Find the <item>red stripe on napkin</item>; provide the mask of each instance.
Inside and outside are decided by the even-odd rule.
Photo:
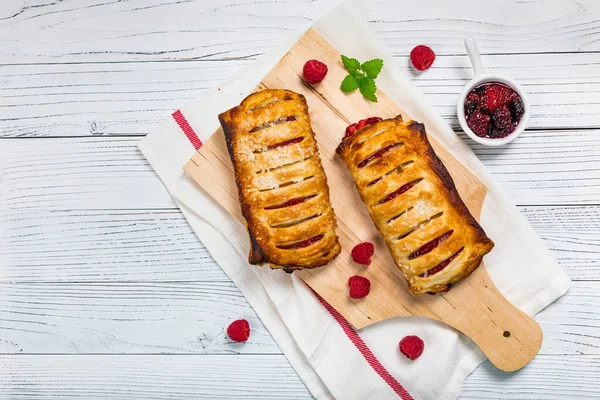
[[[176,110],[172,115],[174,119],[187,137],[197,151],[203,144],[180,110]]]
[[[359,335],[345,318],[324,299],[307,284],[310,289],[325,308],[339,324],[345,333],[373,369],[392,389],[403,400],[414,400],[412,396],[405,389],[387,370],[380,362]],[[184,117],[180,110],[178,110],[172,114],[175,120],[196,150],[202,146],[202,142]]]
[[[334,318],[342,328],[345,333],[373,369],[394,391],[403,400],[414,400],[413,398],[399,382],[394,378],[380,362],[360,336],[345,318],[336,310],[323,298],[309,286],[310,289],[325,308]]]

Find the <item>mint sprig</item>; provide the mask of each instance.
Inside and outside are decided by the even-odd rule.
[[[379,74],[383,66],[383,60],[379,59],[375,59],[369,60],[361,64],[357,59],[347,57],[343,55],[341,57],[343,65],[349,73],[342,82],[340,88],[343,92],[348,93],[358,89],[366,99],[373,102],[377,102],[375,80]]]

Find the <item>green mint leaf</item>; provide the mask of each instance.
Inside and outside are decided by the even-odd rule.
[[[360,67],[360,63],[357,59],[353,58],[350,58],[343,55],[341,55],[342,62],[345,68],[348,72],[353,73],[357,71]]]
[[[365,98],[373,102],[377,102],[378,100],[375,94],[377,89],[375,83],[374,79],[370,78],[364,78],[366,79],[361,79],[359,83],[359,87],[360,91]]]
[[[353,91],[359,88],[359,84],[355,76],[351,74],[348,74],[344,79],[341,84],[341,87],[340,87],[343,92],[348,93]]]
[[[345,68],[349,73],[341,83],[340,88],[343,92],[348,93],[353,91],[359,88],[363,96],[368,100],[374,102],[378,101],[376,94],[377,86],[376,88],[375,80],[381,71],[383,66],[383,60],[379,59],[375,59],[369,60],[361,64],[357,59],[348,57],[341,55],[342,62]]]
[[[381,59],[373,59],[363,63],[360,65],[360,69],[365,72],[368,77],[374,79],[378,76],[382,68],[383,64],[383,60]]]

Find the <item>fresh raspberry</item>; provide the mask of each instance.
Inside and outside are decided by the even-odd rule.
[[[402,354],[411,360],[417,359],[422,353],[424,349],[424,343],[422,339],[417,336],[412,335],[406,336],[399,342],[399,348]]]
[[[467,124],[472,131],[478,136],[484,137],[487,134],[490,122],[490,116],[486,114],[479,110],[477,110],[471,115],[467,119]]]
[[[436,57],[432,49],[427,46],[423,45],[419,45],[413,48],[410,54],[410,58],[413,65],[417,70],[422,71],[427,70],[433,63]]]
[[[357,263],[365,265],[370,265],[371,261],[371,257],[374,253],[374,245],[369,242],[364,242],[357,245],[352,249],[351,253],[353,260]]]
[[[382,118],[378,117],[371,117],[366,119],[362,119],[356,123],[350,124],[347,128],[346,127],[345,134],[342,140],[344,140],[349,137],[353,135],[356,131],[366,126],[374,124],[379,122],[383,120]]]
[[[311,83],[309,84],[314,84],[318,83],[322,81],[326,75],[328,71],[328,67],[323,63],[315,59],[307,61],[304,65],[303,70],[303,76],[306,82]]]
[[[512,120],[511,113],[507,104],[497,108],[493,113],[492,118],[494,126],[499,129],[503,130],[507,128],[512,125],[513,121]]]
[[[248,321],[244,319],[240,319],[235,321],[231,323],[227,329],[227,333],[231,340],[238,342],[246,342],[250,335],[250,327]]]
[[[524,106],[520,97],[516,96],[515,95],[508,105],[513,119],[517,122],[521,119],[524,113]]]
[[[348,283],[350,289],[349,292],[350,297],[354,299],[359,299],[363,298],[369,294],[370,290],[370,282],[367,278],[356,275],[349,278]]]
[[[466,98],[464,105],[465,111],[465,113],[467,117],[474,113],[477,109],[479,102],[479,97],[477,93],[473,91],[474,92],[470,92]]]

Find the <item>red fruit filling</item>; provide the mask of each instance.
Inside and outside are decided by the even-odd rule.
[[[366,126],[367,126],[367,121],[366,119],[362,119],[358,121],[357,126],[357,130],[362,128]]]
[[[373,161],[377,159],[382,157],[391,150],[399,146],[397,145],[399,144],[395,144],[384,147],[384,148],[379,150],[368,157],[362,161],[358,164],[358,168],[362,168],[369,164]]]
[[[343,136],[343,140],[351,136],[356,132],[357,128],[357,124],[355,123],[353,123],[346,128],[344,138]]]
[[[283,147],[302,142],[304,138],[305,137],[300,137],[292,139],[286,141],[275,144],[268,147],[268,150],[270,150],[278,148]]]
[[[278,204],[270,206],[263,208],[266,210],[271,210],[283,208],[292,206],[303,203],[304,202],[317,196],[316,194],[313,195],[291,199],[283,203]]]
[[[414,187],[420,180],[416,180],[412,182],[410,182],[402,186],[398,189],[391,193],[381,200],[380,200],[378,204],[382,204],[390,201]]]
[[[474,113],[467,117],[467,124],[472,131],[478,136],[485,137],[490,129],[490,123],[491,117],[485,113],[480,110],[476,110]]]
[[[451,236],[454,230],[452,230],[434,239],[420,247],[419,249],[409,255],[408,258],[410,260],[417,258],[428,253],[432,251]]]
[[[308,239],[289,245],[279,245],[276,247],[283,249],[296,249],[305,248],[310,246],[316,243],[321,240],[324,236],[325,235],[318,235]]]
[[[353,135],[356,131],[366,126],[368,126],[382,121],[383,119],[379,117],[368,117],[370,118],[362,119],[356,123],[351,124],[346,128],[345,133],[345,134],[342,140],[344,140],[349,137]]]
[[[514,132],[525,111],[522,101],[518,94],[512,88],[500,83],[486,83],[474,88],[467,96],[464,104],[466,121],[469,127],[477,136],[491,138],[503,138]]]
[[[462,252],[463,248],[457,251],[457,252],[447,259],[439,263],[439,264],[420,275],[420,277],[425,277],[430,276],[439,272],[449,265],[458,255]]]
[[[371,125],[382,121],[383,119],[379,117],[370,117],[366,119],[366,125]]]

